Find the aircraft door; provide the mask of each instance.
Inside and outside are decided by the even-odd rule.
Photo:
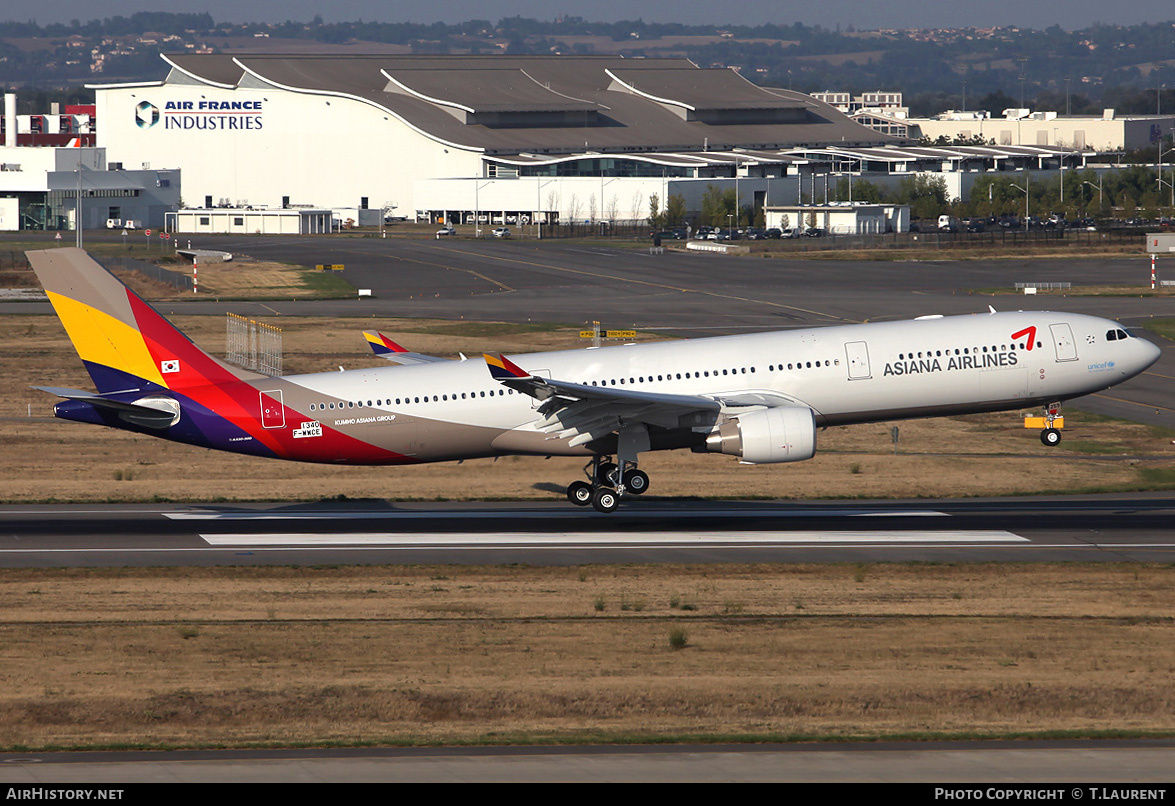
[[[867,343],[863,341],[845,343],[845,348],[849,380],[864,379],[871,379],[871,371]]]
[[[1078,358],[1076,347],[1071,328],[1068,323],[1057,323],[1049,326],[1053,341],[1057,362],[1074,361]]]
[[[261,421],[264,428],[268,429],[285,427],[285,415],[282,394],[282,390],[260,391],[260,401]]]

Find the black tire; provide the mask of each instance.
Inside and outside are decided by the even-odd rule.
[[[614,462],[604,462],[599,465],[597,469],[596,479],[601,484],[614,487],[616,483],[616,476],[619,468]]]
[[[626,473],[623,479],[626,493],[631,493],[636,495],[640,495],[647,491],[649,487],[649,477],[645,472],[635,469]]]
[[[1042,431],[1040,437],[1043,444],[1050,447],[1055,446],[1060,443],[1062,436],[1061,432],[1057,429],[1053,428],[1049,428]]]
[[[620,496],[615,490],[605,487],[600,487],[595,490],[592,497],[592,506],[599,512],[607,514],[615,511],[619,507]]]
[[[583,481],[578,480],[571,483],[566,490],[566,494],[569,501],[578,506],[586,506],[591,504],[593,491],[591,485]]]

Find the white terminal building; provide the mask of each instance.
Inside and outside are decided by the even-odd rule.
[[[162,82],[95,86],[99,146],[124,167],[169,166],[183,169],[185,206],[191,210],[242,209],[264,210],[331,209],[336,220],[372,225],[384,214],[440,224],[633,221],[647,218],[651,196],[685,195],[688,209],[697,211],[708,185],[736,189],[743,206],[797,200],[800,175],[814,170],[806,160],[787,156],[791,149],[823,146],[872,147],[901,142],[850,121],[835,109],[802,93],[758,87],[726,69],[700,69],[687,60],[624,59],[619,57],[251,56],[185,54],[164,56],[171,70]]]
[[[541,233],[541,224],[637,222],[647,219],[654,194],[663,210],[670,196],[680,196],[695,217],[709,188],[735,191],[741,208],[829,202],[839,177],[860,176],[889,187],[912,175],[931,173],[946,177],[949,195],[965,198],[976,177],[995,170],[1047,174],[1083,163],[1079,149],[1054,145],[925,148],[854,121],[829,103],[798,92],[756,86],[729,69],[701,69],[688,60],[561,56],[243,55],[183,54],[163,56],[170,69],[163,81],[95,86],[98,141],[110,163],[129,169],[183,169],[183,208],[168,225],[185,232],[313,232],[348,223],[371,226],[390,216],[440,224],[528,226]],[[892,109],[901,104],[900,93],[877,93],[862,110]]]

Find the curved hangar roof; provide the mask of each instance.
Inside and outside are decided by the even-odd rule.
[[[733,148],[778,149],[822,145],[864,146],[905,142],[861,126],[827,104],[800,93],[756,86],[728,69],[701,69],[685,59],[624,59],[619,57],[387,56],[166,54],[164,58],[173,68],[165,83],[200,83],[224,88],[273,86],[293,92],[350,97],[380,107],[435,140],[488,153],[555,153],[720,150]]]

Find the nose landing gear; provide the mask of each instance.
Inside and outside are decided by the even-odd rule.
[[[1061,430],[1064,424],[1064,419],[1060,412],[1060,402],[1055,402],[1048,405],[1043,416],[1025,417],[1025,428],[1041,428],[1040,437],[1042,443],[1046,446],[1050,447],[1058,445],[1062,438]]]

